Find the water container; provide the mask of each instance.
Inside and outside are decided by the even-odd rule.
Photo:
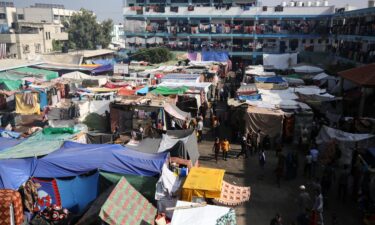
[[[325,0],[323,3],[324,6],[329,6],[329,1]]]
[[[290,1],[289,3],[290,7],[294,7],[295,6],[295,2],[294,1]]]
[[[312,6],[312,2],[311,1],[307,1],[307,6],[310,7]]]
[[[285,1],[283,1],[281,5],[284,7],[288,6],[287,5],[287,2]]]

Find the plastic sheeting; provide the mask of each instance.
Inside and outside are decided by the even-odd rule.
[[[61,78],[67,79],[78,80],[91,79],[95,79],[95,77],[93,77],[84,73],[78,71],[74,71],[74,72],[67,73],[62,75]]]
[[[324,71],[324,70],[318,67],[305,65],[301,65],[303,66],[297,66],[293,67],[294,71],[298,73],[319,73]]]
[[[99,195],[99,173],[96,173],[90,176],[78,176],[72,179],[56,179],[57,186],[60,194],[61,202],[61,206],[68,209],[72,212],[76,213],[80,213],[84,211],[89,204]]]
[[[276,84],[280,83],[284,83],[286,82],[282,77],[278,76],[274,76],[270,77],[256,77],[254,78],[256,82],[265,83],[276,83]]]
[[[188,88],[184,86],[177,88],[171,88],[160,86],[150,92],[154,94],[167,95],[173,95],[184,94],[188,89]]]
[[[175,105],[169,104],[169,103],[164,105],[164,110],[173,117],[183,121],[187,120],[185,119],[187,118],[191,118],[191,117],[190,113],[186,112],[185,112],[181,110]]]
[[[38,93],[30,93],[32,94],[32,98],[33,104],[26,104],[23,100],[23,95],[22,93],[18,93],[16,94],[15,95],[16,109],[16,113],[24,115],[37,114],[39,115],[40,113],[40,106],[38,98]]]
[[[272,138],[272,137],[276,137],[282,134],[283,124],[283,118],[284,114],[282,111],[278,110],[271,110],[260,108],[248,107],[248,111],[245,115],[246,130],[249,131],[256,132],[261,129],[261,134],[263,135],[267,134],[268,135]]]
[[[99,169],[104,171],[117,173],[138,175],[149,176],[153,176],[159,174],[166,159],[167,155],[166,153],[154,154],[148,154],[135,151],[125,148],[120,145],[104,144],[82,144],[71,142],[65,142],[63,147],[43,158],[39,159],[38,164],[35,170],[34,176],[39,177],[64,177],[80,175],[90,171]]]
[[[339,130],[325,126],[323,126],[320,131],[316,139],[316,143],[319,145],[319,149],[324,151],[327,143],[334,139],[336,139],[338,143],[341,154],[340,162],[343,164],[348,164],[349,166],[351,162],[352,152],[357,142],[359,148],[365,148],[369,146],[373,146],[375,143],[375,135],[371,134],[357,134],[349,133]]]
[[[286,54],[263,54],[263,64],[264,66],[273,67],[274,69],[278,69],[283,70],[287,69],[293,65],[297,64],[297,59],[298,53],[294,53],[288,54],[290,53]]]
[[[96,68],[90,73],[95,74],[101,73],[113,71],[113,67],[114,68],[112,64],[106,64],[108,65],[103,65]]]
[[[206,50],[202,50],[202,61],[208,61],[223,62],[227,62],[229,59],[228,52],[226,51],[220,51]]]
[[[34,170],[35,168],[36,163],[36,159],[32,158],[28,158],[26,159],[14,159],[0,160],[0,189],[10,189],[17,190],[23,183],[27,181]]]
[[[6,149],[14,146],[22,142],[24,140],[19,140],[11,138],[8,138],[0,137],[0,152]]]
[[[172,218],[171,225],[185,225],[189,224],[200,225],[216,225],[218,219],[226,215],[230,212],[230,208],[221,206],[209,205],[201,207],[194,207],[186,209],[180,210],[175,210]],[[192,206],[192,202],[178,201],[176,207]]]
[[[10,148],[8,148],[0,152],[0,159],[23,158],[46,155],[60,148],[65,140],[71,139],[74,135],[68,134],[58,134],[46,135],[41,132],[38,132],[33,135],[21,143]]]

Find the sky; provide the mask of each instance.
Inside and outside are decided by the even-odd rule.
[[[123,20],[122,12],[122,8],[123,0],[14,0],[16,7],[26,7],[34,4],[35,3],[46,3],[61,4],[65,5],[65,9],[76,9],[85,8],[91,10],[95,12],[99,20],[102,20],[110,18],[114,20],[115,23],[121,23]],[[329,2],[339,7],[349,4],[358,7],[362,8],[367,6],[367,0],[330,0]],[[263,5],[276,5],[280,4],[283,0],[262,0]]]

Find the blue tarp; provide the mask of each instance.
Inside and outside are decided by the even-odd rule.
[[[15,190],[19,188],[21,184],[27,181],[34,170],[35,168],[36,163],[36,159],[34,158],[28,158],[24,159],[16,159],[0,160],[0,189],[11,189]]]
[[[0,129],[0,137],[11,138],[19,138],[21,134],[21,133],[16,132],[12,131],[8,131],[3,129]]]
[[[89,203],[96,199],[99,194],[99,183],[98,181],[99,177],[99,173],[96,173],[90,176],[78,176],[73,179],[56,179],[57,185],[59,192],[61,200],[61,204],[63,208],[67,208],[70,211],[74,213],[80,213],[84,211]]]
[[[284,83],[286,82],[282,77],[278,76],[273,76],[271,77],[255,77],[255,81],[257,82],[264,83]]]
[[[107,65],[103,65],[96,68],[90,73],[94,74],[107,72],[112,71],[113,71],[113,65],[111,64],[105,64]]]
[[[42,110],[44,110],[44,107],[48,105],[47,93],[42,91],[39,92],[40,108]]]
[[[146,86],[142,88],[137,91],[136,92],[137,95],[145,95],[149,92],[149,88],[150,87]]]
[[[110,64],[113,65],[117,62],[113,59],[97,59],[99,60],[94,60],[92,61],[94,65],[95,64],[106,65]]]
[[[238,100],[245,100],[254,101],[259,100],[261,99],[261,95],[260,94],[257,94],[253,95],[247,95],[237,97],[240,99]]]
[[[218,51],[206,50],[202,50],[202,61],[210,61],[223,62],[227,62],[229,59],[228,52],[226,51]]]
[[[11,138],[8,138],[0,137],[0,151],[1,151],[14,146],[22,142],[22,140],[15,139]]]
[[[153,176],[159,174],[166,159],[167,153],[153,154],[148,154],[142,153],[125,148],[120,145],[108,144],[82,144],[71,142],[65,142],[62,148],[38,160],[38,164],[33,175],[36,177],[47,178],[52,177],[56,178],[74,176],[86,173],[97,169],[109,172],[146,176]]]

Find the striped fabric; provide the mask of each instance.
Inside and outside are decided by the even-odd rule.
[[[127,180],[123,177],[118,183],[111,193],[107,200],[102,207],[99,215],[102,220],[110,225],[129,225],[150,224],[154,224],[154,219],[156,215],[157,211],[155,207],[151,204],[133,187],[129,184]]]

